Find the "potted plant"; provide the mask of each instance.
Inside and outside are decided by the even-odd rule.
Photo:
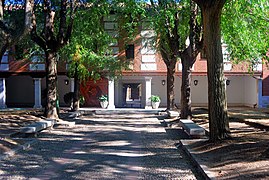
[[[152,107],[153,109],[157,109],[159,106],[161,101],[160,97],[156,95],[152,95],[149,99],[151,100]]]
[[[101,107],[103,108],[107,108],[108,104],[108,96],[106,95],[102,95],[97,99],[99,99]]]

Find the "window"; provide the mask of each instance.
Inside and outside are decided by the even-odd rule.
[[[127,45],[125,52],[127,60],[128,59],[134,59],[134,46],[132,43],[131,45]]]

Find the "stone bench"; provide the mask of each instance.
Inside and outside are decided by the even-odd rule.
[[[20,133],[29,134],[35,134],[43,130],[53,126],[55,122],[55,120],[51,119],[46,119],[48,120],[39,121],[31,124],[24,127],[20,128]]]
[[[204,128],[201,127],[195,123],[191,120],[185,119],[181,119],[179,122],[179,123],[181,126],[189,136],[205,136],[205,132]]]
[[[168,110],[167,113],[169,118],[175,118],[179,117],[180,114],[178,113],[180,112]]]

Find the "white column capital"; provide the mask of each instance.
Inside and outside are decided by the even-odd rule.
[[[146,82],[147,81],[151,81],[152,79],[152,77],[145,77]]]
[[[40,82],[41,84],[41,78],[33,78],[34,81],[34,86],[35,84],[35,83],[39,83]]]

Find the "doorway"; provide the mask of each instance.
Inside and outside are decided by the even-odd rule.
[[[142,93],[142,84],[140,83],[124,83],[123,86],[122,98],[123,100],[123,107],[130,108],[140,108],[142,107],[141,103]]]

